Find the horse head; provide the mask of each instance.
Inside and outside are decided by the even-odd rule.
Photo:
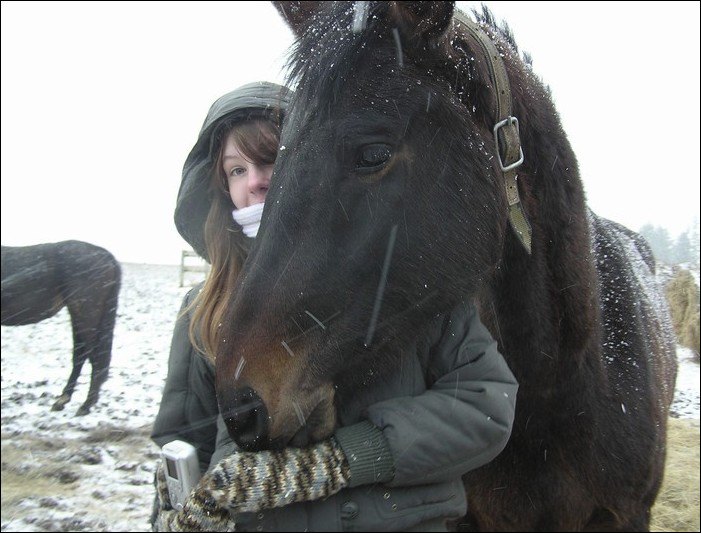
[[[292,61],[292,75],[298,86],[282,134],[280,151],[260,230],[226,320],[221,349],[217,356],[217,392],[230,432],[244,449],[302,443],[326,437],[334,428],[334,400],[392,367],[404,347],[418,336],[429,319],[475,293],[493,273],[504,247],[507,206],[489,124],[478,104],[480,79],[466,52],[452,50],[453,6],[448,2],[389,3],[372,7],[359,26],[353,3],[311,6],[311,2],[277,4],[299,37]]]

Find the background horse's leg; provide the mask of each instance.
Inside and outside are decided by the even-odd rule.
[[[83,307],[90,310],[87,327],[90,337],[85,353],[85,357],[90,360],[92,368],[90,388],[86,400],[77,412],[78,417],[87,414],[98,401],[100,388],[108,378],[117,308],[121,277],[121,269],[116,262],[104,265],[99,271],[97,286]]]
[[[99,400],[99,392],[102,385],[107,379],[109,374],[109,368],[111,357],[111,352],[95,353],[91,361],[92,368],[90,389],[86,400],[76,413],[80,416],[87,414],[92,407]]]
[[[85,331],[81,329],[81,320],[77,315],[76,308],[74,303],[68,303],[68,307],[71,317],[73,332],[73,356],[72,361],[73,365],[72,370],[67,383],[62,393],[51,408],[55,411],[63,410],[65,406],[70,400],[75,390],[77,381],[87,357],[87,352],[90,338],[86,339]]]
[[[98,330],[99,322],[102,315],[98,296],[101,290],[93,280],[84,276],[75,276],[69,280],[64,295],[71,318],[74,344],[73,353],[73,370],[63,393],[54,405],[54,409],[60,409],[68,402],[75,389],[77,379],[86,360],[93,361],[93,353],[97,350]],[[85,415],[96,401],[94,397],[91,403],[89,398],[80,409],[78,414]],[[94,387],[94,369],[91,381],[91,391]]]
[[[73,367],[67,383],[62,393],[52,406],[52,411],[59,411],[64,409],[65,404],[69,402],[75,389],[76,383],[82,369],[85,359],[80,360],[78,352],[77,343],[74,335],[74,344]]]
[[[107,376],[102,376],[107,370],[95,361],[95,354],[98,349],[99,334],[97,321],[100,317],[99,308],[88,297],[79,302],[73,302],[68,304],[73,322],[73,339],[74,344],[73,367],[81,369],[86,360],[90,360],[92,371],[90,378],[90,388],[87,398],[79,408],[76,414],[82,416],[89,413],[91,407],[97,403],[100,387]],[[75,382],[69,384],[65,387],[75,386]],[[103,372],[98,371],[101,367]],[[98,381],[101,376],[102,380]],[[109,366],[109,359],[107,365]]]

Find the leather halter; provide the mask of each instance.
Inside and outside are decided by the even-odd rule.
[[[497,159],[504,177],[510,224],[516,236],[525,249],[530,255],[532,231],[519,196],[516,170],[522,163],[524,159],[520,141],[518,121],[512,114],[510,86],[506,69],[500,53],[493,42],[479,25],[471,20],[461,12],[456,10],[454,17],[459,27],[463,27],[469,45],[475,53],[476,60],[481,61],[476,52],[481,51],[490,76],[493,89],[491,107],[494,124],[493,129]]]

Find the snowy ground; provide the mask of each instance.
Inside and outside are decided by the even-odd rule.
[[[75,412],[87,396],[90,367],[85,367],[74,396],[63,412],[50,412],[54,398],[59,395],[68,377],[72,345],[69,314],[64,310],[55,317],[34,325],[2,328],[2,517],[1,531],[147,531],[153,492],[151,483],[157,450],[147,437],[157,410],[166,369],[170,339],[175,317],[187,288],[178,287],[179,267],[125,264],[124,268],[110,377],[102,389],[100,400],[87,417],[74,417]],[[692,361],[690,351],[679,348],[680,365],[673,416],[699,419],[699,365]]]
[[[146,531],[153,493],[152,482],[157,449],[147,437],[156,414],[166,371],[169,346],[175,318],[188,287],[179,288],[179,267],[125,264],[114,341],[110,377],[103,386],[99,402],[88,416],[76,417],[75,413],[86,397],[89,384],[89,364],[84,368],[72,400],[61,413],[50,411],[54,398],[60,394],[69,376],[72,344],[69,314],[64,308],[57,316],[34,325],[2,328],[2,531]]]

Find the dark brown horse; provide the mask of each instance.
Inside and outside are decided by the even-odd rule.
[[[663,474],[668,410],[674,391],[676,361],[667,308],[654,287],[650,250],[635,233],[594,215],[587,208],[575,158],[547,89],[519,56],[509,34],[497,28],[488,12],[474,16],[497,52],[489,59],[489,46],[479,46],[451,2],[318,2],[281,2],[276,5],[298,37],[291,63],[296,92],[282,135],[281,147],[260,230],[223,326],[225,334],[217,360],[217,393],[230,432],[242,447],[252,449],[326,438],[336,423],[334,409],[371,380],[400,368],[403,350],[421,336],[429,319],[470,297],[478,300],[481,314],[520,383],[516,418],[509,445],[493,462],[465,475],[469,514],[457,526],[487,530],[646,530]],[[508,189],[504,139],[495,140],[494,102],[509,95],[510,113],[520,121],[520,144],[525,160],[517,170],[517,192]],[[511,93],[495,94],[496,66],[501,57]]]
[[[66,306],[70,314],[73,333],[73,362],[71,374],[61,395],[53,405],[52,410],[62,410],[70,399],[84,363],[90,361],[92,370],[90,387],[87,398],[78,411],[77,415],[85,415],[98,400],[100,388],[108,376],[118,300],[121,281],[121,267],[111,253],[100,247],[82,241],[64,241],[23,247],[2,247],[2,325],[23,325],[36,323],[53,316]]]

